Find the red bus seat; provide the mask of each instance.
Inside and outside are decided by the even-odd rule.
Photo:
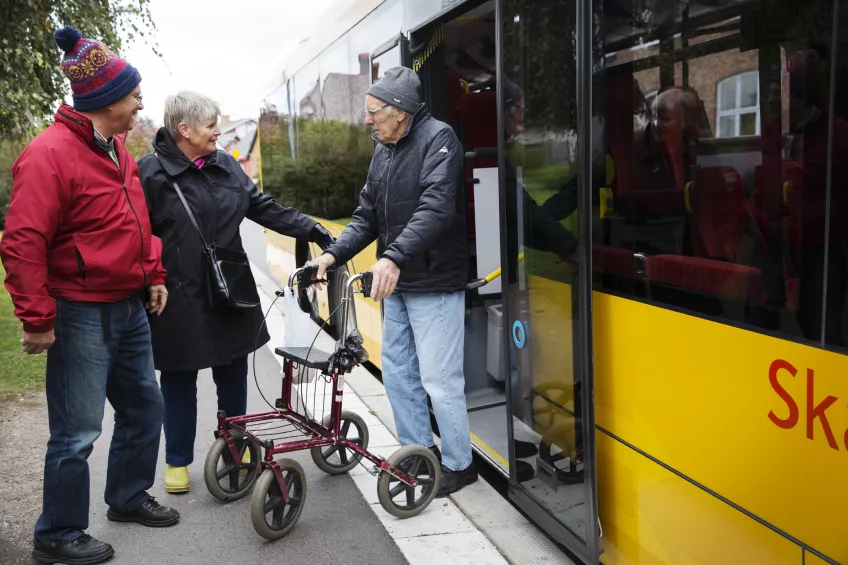
[[[636,262],[636,258],[633,252],[629,250],[600,244],[593,244],[593,269],[599,272],[629,278],[635,278],[637,273]]]
[[[731,166],[698,168],[694,182],[687,185],[687,205],[691,212],[691,237],[694,253],[698,257],[731,261],[740,261],[745,259],[742,246],[743,238],[748,234],[752,218],[743,182],[737,170]]]
[[[471,151],[475,149],[490,149],[497,148],[497,99],[495,91],[488,90],[463,94],[459,101],[459,118],[466,151]],[[497,159],[487,158],[477,158],[472,161],[466,160],[465,167],[465,178],[472,178],[474,168],[498,167]],[[466,194],[468,231],[473,234],[475,230],[474,197],[474,184],[468,184]]]
[[[647,277],[650,283],[658,283],[696,292],[735,300],[748,301],[758,305],[764,302],[761,270],[748,266],[702,258],[673,255],[656,255],[647,257]]]

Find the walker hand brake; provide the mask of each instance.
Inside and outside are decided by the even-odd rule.
[[[362,273],[361,284],[362,293],[366,297],[370,297],[371,293],[373,279],[373,275],[370,271]]]
[[[318,265],[306,265],[297,271],[297,283],[299,288],[305,288],[313,284],[320,283],[328,283],[328,279],[312,279],[313,274],[318,271]]]

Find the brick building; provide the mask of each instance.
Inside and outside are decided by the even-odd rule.
[[[688,60],[688,86],[697,92],[703,105],[712,137],[724,138],[760,135],[760,105],[767,100],[767,93],[760,92],[759,69],[759,51],[755,49],[744,51],[737,48]],[[613,53],[607,57],[607,66],[612,67],[660,55],[659,43],[652,43]],[[652,105],[661,87],[659,67],[653,67],[633,74],[648,102]],[[788,75],[784,70],[781,75],[782,120],[784,132],[788,129],[789,91]],[[699,37],[690,41],[690,46],[734,35],[729,33]],[[674,85],[683,86],[683,63],[679,62],[675,64]],[[784,68],[785,55],[782,51],[780,68]],[[678,39],[676,49],[682,48]]]

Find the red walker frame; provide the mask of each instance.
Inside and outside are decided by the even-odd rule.
[[[215,437],[224,439],[237,470],[241,470],[243,466],[242,457],[230,431],[240,432],[246,440],[263,446],[265,451],[261,466],[274,471],[283,499],[287,504],[291,501],[281,468],[274,459],[274,455],[323,447],[337,446],[351,450],[357,455],[372,462],[375,466],[368,470],[374,477],[385,471],[409,487],[419,487],[419,482],[380,457],[341,436],[340,432],[344,383],[344,371],[335,371],[330,374],[326,373],[329,356],[317,351],[312,351],[318,356],[324,355],[326,359],[315,360],[298,356],[294,349],[276,348],[276,354],[285,358],[281,396],[276,402],[279,410],[233,417],[226,417],[222,412],[218,412],[218,422]],[[329,422],[326,426],[298,410],[299,406],[292,406],[292,395],[295,371],[307,367],[320,370],[320,374],[314,378],[329,378],[332,385],[332,402]],[[282,422],[282,426],[275,427],[270,430],[275,437],[267,437],[269,432],[260,433],[251,429],[251,425],[267,422]],[[346,300],[352,300],[351,287],[354,282],[363,278],[362,273],[348,279],[346,287]],[[289,283],[290,289],[296,276],[310,270],[302,268],[292,273]],[[347,328],[347,322],[349,305],[346,305],[343,328]]]

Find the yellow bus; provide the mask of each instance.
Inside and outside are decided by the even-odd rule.
[[[507,479],[509,498],[540,527],[587,564],[779,564],[848,563],[848,538],[838,509],[848,507],[848,368],[843,327],[848,316],[848,35],[842,0],[351,0],[330,17],[289,63],[280,86],[266,97],[260,119],[262,189],[285,204],[309,213],[338,235],[356,206],[374,146],[362,117],[365,91],[389,68],[404,64],[419,73],[432,114],[454,127],[467,152],[465,189],[472,260],[468,278],[470,284],[466,304],[466,387],[474,450]],[[374,245],[336,272],[327,293],[308,297],[313,314],[337,334],[336,306],[345,277],[368,270],[375,261]],[[281,280],[319,250],[268,232],[268,262]],[[379,305],[357,296],[355,316],[376,373],[380,368],[381,315]]]

